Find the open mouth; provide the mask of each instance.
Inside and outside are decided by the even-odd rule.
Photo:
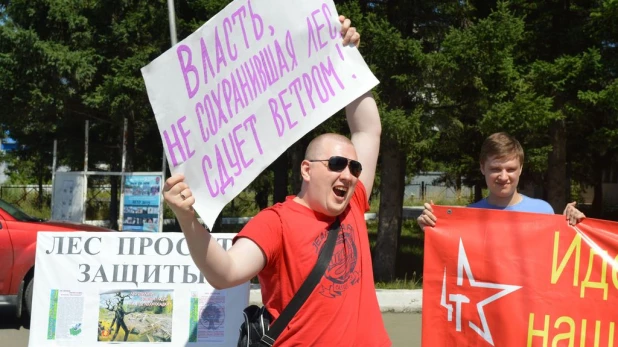
[[[337,187],[333,188],[334,193],[339,197],[344,197],[347,192],[347,188],[345,187]]]

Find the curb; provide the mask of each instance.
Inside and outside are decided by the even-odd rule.
[[[409,290],[385,289],[376,289],[376,294],[380,308],[380,311],[384,313],[388,312],[395,313],[420,313],[422,310],[422,289]],[[261,293],[259,285],[252,284],[250,292],[249,303],[251,305],[263,305],[261,298]]]

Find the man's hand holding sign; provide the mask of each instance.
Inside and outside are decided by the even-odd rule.
[[[182,229],[187,235],[188,245],[194,260],[211,285],[216,288],[228,288],[247,281],[254,277],[265,266],[265,258],[258,246],[253,242],[246,238],[239,239],[228,253],[210,235],[197,220],[193,206],[197,202],[184,174],[175,174],[165,181],[163,197],[177,217]],[[360,36],[354,27],[350,27],[350,20],[341,15],[339,19],[342,24],[342,44],[358,46],[360,42]],[[368,178],[368,182],[365,186],[371,188],[373,181],[373,176]],[[360,140],[364,146],[370,146],[374,143]],[[374,147],[377,153],[379,145]],[[204,245],[209,245],[205,251]],[[353,104],[359,104],[360,100]],[[350,117],[353,122],[354,117]],[[375,125],[379,128],[379,124]]]
[[[238,285],[251,279],[264,267],[265,261],[263,254],[255,243],[245,238],[240,239],[228,254],[209,234],[198,221],[195,212],[196,197],[190,186],[189,178],[180,172],[166,180],[163,193],[165,200],[177,217],[182,229],[187,235],[188,244],[195,262],[213,287],[218,288],[226,288]],[[336,36],[343,46],[357,47],[360,42],[360,36],[349,20],[342,16],[338,16],[341,24],[341,36]],[[371,189],[373,182],[373,174],[365,185]],[[202,200],[209,200],[215,197],[211,194],[203,196]],[[371,146],[373,142],[359,140],[365,146]],[[348,107],[358,106],[363,98]],[[209,264],[208,258],[215,260],[216,264]],[[172,166],[174,163],[174,155],[169,152],[172,157]],[[374,147],[377,153],[379,145]],[[355,121],[355,117],[350,117],[353,122]],[[357,136],[363,136],[359,131]],[[209,245],[205,251],[204,245]],[[172,151],[168,145],[168,151]],[[379,128],[379,124],[375,125]]]
[[[332,1],[240,1],[235,1],[187,39],[142,70],[173,175],[165,183],[164,198],[177,217],[186,239],[192,258],[209,283],[217,290],[232,287],[258,276],[268,320],[276,322],[316,265],[320,252],[329,246],[332,257],[311,293],[281,333],[272,335],[278,345],[391,346],[383,324],[375,292],[367,231],[364,218],[373,184],[380,143],[381,127],[378,109],[370,91],[377,83],[357,50],[361,38],[348,19],[338,15]],[[225,251],[198,221],[196,212],[210,229],[222,208],[286,149],[313,128],[344,107],[352,139],[336,134],[322,134],[310,142],[300,167],[302,186],[297,195],[258,213],[237,236],[231,249]]]
[[[375,86],[377,81],[352,43],[360,39],[355,30],[348,30],[350,22],[338,18],[333,2],[281,1],[275,12],[270,2],[234,1],[197,31],[142,69],[172,174],[182,173],[197,198],[193,206],[206,225],[211,228],[221,209],[240,192],[288,147],[313,128]]]

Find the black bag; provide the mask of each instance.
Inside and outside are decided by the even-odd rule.
[[[272,318],[265,307],[259,307],[255,305],[251,305],[243,310],[244,321],[240,328],[240,334],[237,347],[256,347],[273,346],[276,340],[313,291],[323,276],[330,262],[334,249],[340,225],[339,218],[330,226],[328,237],[324,246],[321,251],[316,264],[308,276],[290,302],[284,309],[278,319],[270,326]]]

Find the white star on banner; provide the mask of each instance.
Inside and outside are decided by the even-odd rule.
[[[477,303],[476,307],[481,321],[482,329],[472,322],[468,322],[469,326],[487,342],[493,346],[494,344],[484,311],[483,307],[488,304],[501,298],[523,287],[520,286],[476,281],[473,276],[463,243],[460,237],[457,270],[457,286],[462,286],[464,271],[472,287],[488,288],[493,289],[502,289],[499,292]],[[450,294],[448,297],[448,302],[455,302],[456,324],[456,331],[461,331],[461,303],[469,303],[469,299],[463,294]],[[446,266],[444,272],[441,300],[440,304],[447,309],[447,315],[448,321],[452,321],[453,317],[453,305],[447,303],[446,282]]]

